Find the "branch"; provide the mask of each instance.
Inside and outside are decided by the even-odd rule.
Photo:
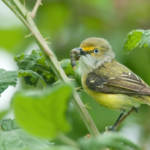
[[[66,83],[70,83],[70,82],[63,70],[58,62],[56,58],[53,54],[52,50],[49,48],[41,34],[33,21],[32,17],[31,17],[29,12],[26,9],[19,1],[20,0],[9,0],[11,1],[6,0],[2,0],[16,15],[26,26],[30,31],[36,40],[38,44],[45,54],[49,57],[49,61],[51,65],[51,66],[55,73],[58,78]],[[73,103],[79,112],[85,124],[89,131],[92,136],[97,136],[100,134],[97,128],[89,114],[77,93],[74,90],[73,97]]]
[[[60,134],[58,138],[59,139],[65,144],[70,146],[78,148],[78,144],[74,141],[65,135],[64,134]]]
[[[43,0],[37,0],[37,1],[35,5],[31,14],[31,17],[34,18],[35,16],[39,6],[42,5],[41,1]]]

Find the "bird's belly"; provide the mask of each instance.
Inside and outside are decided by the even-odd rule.
[[[85,87],[85,91],[98,103],[103,106],[116,111],[127,111],[131,109],[133,107],[139,107],[141,103],[138,99],[133,96],[131,96],[124,94],[109,94],[101,93],[90,90],[86,88]]]

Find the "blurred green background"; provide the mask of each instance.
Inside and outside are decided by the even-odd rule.
[[[136,29],[150,29],[150,19],[149,15],[150,5],[150,0],[75,0],[42,0],[43,5],[39,9],[34,20],[37,26],[45,38],[50,37],[47,41],[51,43],[49,45],[57,56],[58,60],[69,58],[71,49],[79,46],[84,39],[90,37],[101,37],[107,39],[110,43],[114,52],[115,52],[117,57],[116,59],[128,67],[134,72],[140,76],[144,81],[150,85],[150,49],[135,49],[129,56],[123,53],[122,49],[125,38],[130,31]],[[24,26],[12,13],[9,9],[6,12],[4,3],[3,8],[0,12],[0,61],[3,57],[2,52],[6,52],[9,55],[14,56],[21,53],[29,53],[33,49],[39,49],[32,36],[25,39],[26,35],[30,34]],[[135,113],[128,117],[120,127],[119,131],[127,137],[137,143],[141,143],[144,149],[148,149],[150,146],[150,107],[143,104],[138,114]],[[103,107],[98,104],[84,92],[80,92],[80,96],[85,104],[89,103],[90,108],[88,110],[101,133],[104,132],[106,126],[112,125],[116,120],[119,114],[119,113],[113,111]],[[68,114],[70,122],[73,126],[71,132],[67,134],[74,139],[85,136],[88,132],[84,124],[75,108],[71,104],[70,108],[71,116]],[[34,0],[25,0],[26,7],[31,11],[36,1]],[[0,67],[6,69],[1,62]],[[9,62],[6,57],[4,64]]]

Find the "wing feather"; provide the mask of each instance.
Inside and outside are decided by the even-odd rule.
[[[91,90],[104,93],[108,93],[125,94],[129,94],[146,95],[150,95],[150,87],[140,78],[132,72],[124,73],[122,73],[122,74],[112,78],[107,78],[109,77],[99,74],[97,76],[97,73],[93,72],[89,74],[86,79],[86,84]]]

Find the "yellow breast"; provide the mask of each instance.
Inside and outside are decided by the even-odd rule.
[[[85,81],[86,80],[86,76],[84,77],[82,77],[82,84],[85,91],[98,103],[103,106],[116,111],[121,111],[126,110],[124,111],[128,110],[127,111],[131,109],[133,107],[139,107],[140,103],[141,105],[141,101],[139,101],[136,97],[127,95],[125,94],[109,94],[97,92],[91,90],[86,86]]]

